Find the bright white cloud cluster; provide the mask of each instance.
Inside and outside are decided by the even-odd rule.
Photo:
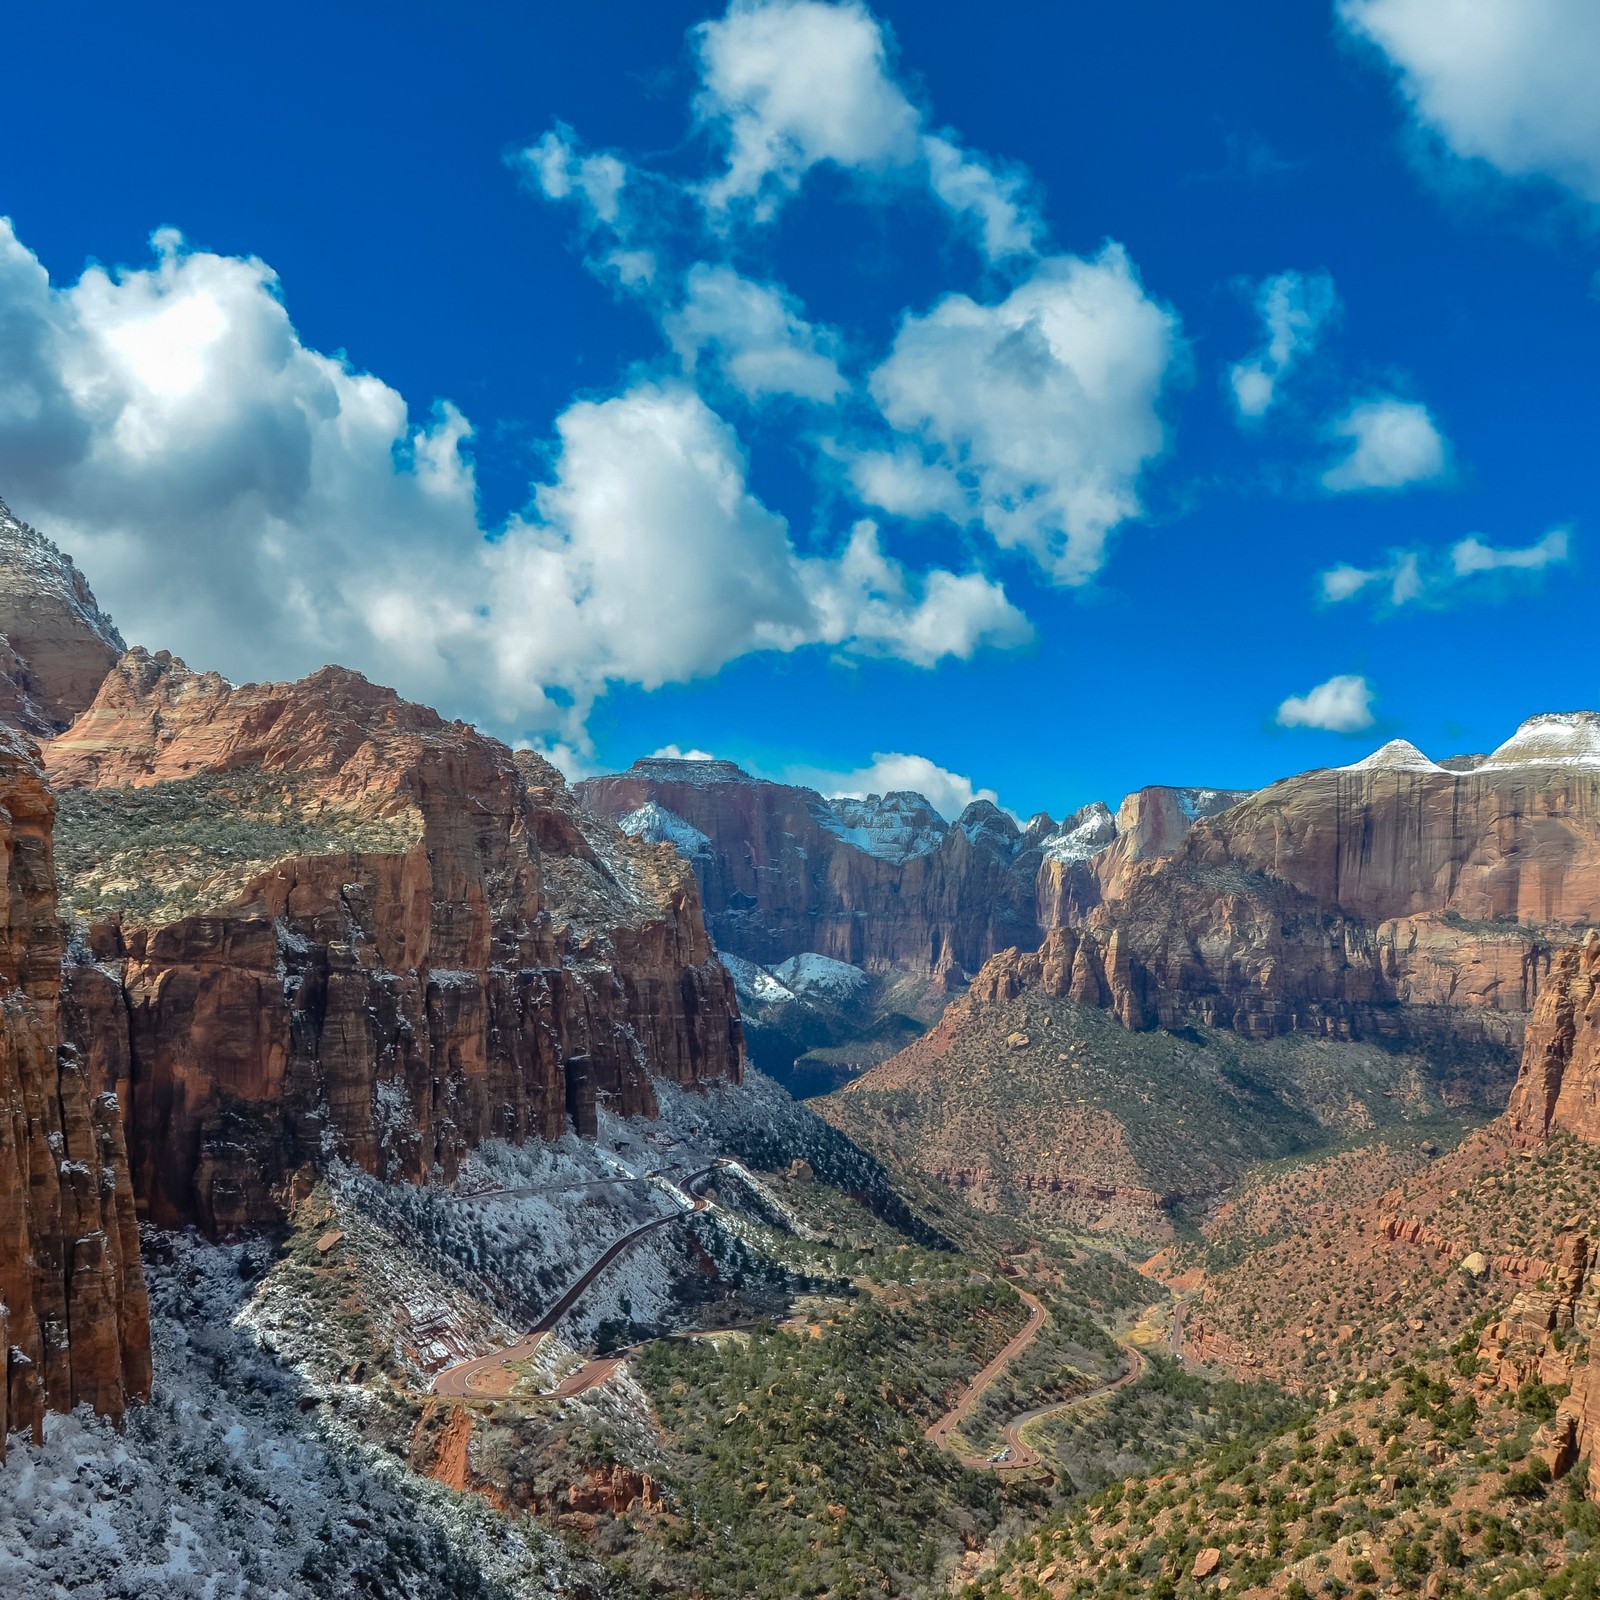
[[[790,296],[774,285],[751,282],[729,266],[700,262],[688,271],[684,303],[666,316],[663,330],[691,374],[704,356],[715,362],[729,382],[749,400],[786,395],[823,404],[834,402],[848,387],[831,350],[836,340],[807,322]]]
[[[1455,544],[1442,556],[1420,551],[1399,551],[1383,566],[1366,569],[1342,562],[1318,576],[1322,599],[1337,604],[1364,594],[1380,594],[1388,605],[1397,608],[1419,600],[1434,605],[1447,604],[1463,592],[1461,585],[1489,573],[1535,573],[1568,560],[1568,530],[1558,527],[1528,547],[1496,548],[1471,535]]]
[[[693,34],[702,78],[696,114],[725,150],[725,170],[703,187],[706,206],[716,216],[744,207],[757,220],[765,220],[799,187],[808,171],[823,162],[861,174],[921,180],[950,211],[970,225],[990,259],[1032,249],[1041,228],[1025,197],[1026,180],[963,148],[950,133],[933,133],[893,75],[888,41],[880,22],[857,0],[735,0],[724,18],[701,25]]]
[[[1278,398],[1279,386],[1298,362],[1310,354],[1323,327],[1338,310],[1338,300],[1331,277],[1324,272],[1305,274],[1289,270],[1263,280],[1257,292],[1256,305],[1266,339],[1258,351],[1230,368],[1229,381],[1235,406],[1242,419],[1255,420],[1266,414]]]
[[[1485,161],[1510,177],[1554,179],[1590,202],[1600,202],[1600,8],[1591,0],[1338,0],[1338,13],[1347,29],[1380,49],[1399,75],[1400,86],[1418,122],[1460,157]]]
[[[787,781],[818,789],[831,798],[855,798],[898,791],[918,792],[946,819],[952,821],[975,799],[999,803],[995,790],[975,787],[971,779],[941,766],[923,755],[889,752],[874,752],[870,766],[844,772],[813,768],[793,768],[784,775]]]
[[[1374,718],[1371,710],[1372,690],[1366,679],[1358,675],[1336,675],[1302,695],[1288,697],[1277,707],[1276,720],[1280,726],[1309,728],[1342,733],[1357,732],[1372,725]]]
[[[1331,438],[1349,441],[1348,452],[1321,475],[1324,487],[1335,493],[1399,488],[1444,477],[1448,463],[1447,445],[1425,404],[1386,396],[1354,405],[1329,429]]]
[[[852,464],[852,482],[861,495],[890,513],[962,515],[981,523],[1002,547],[1025,549],[1057,583],[1083,583],[1102,565],[1107,532],[1139,511],[1138,475],[1166,443],[1157,403],[1181,346],[1175,316],[1146,295],[1124,251],[1112,244],[1091,261],[1069,256],[1040,260],[1028,277],[1000,302],[985,305],[963,294],[949,294],[925,314],[906,316],[889,355],[870,377],[871,393],[903,442],[891,451],[866,452]]]
[[[186,250],[175,234],[160,235],[153,266],[114,275],[93,267],[77,284],[58,289],[5,223],[0,229],[0,473],[12,503],[64,540],[128,634],[240,677],[284,676],[340,660],[415,695],[509,728],[556,729],[579,742],[586,709],[614,681],[654,686],[712,672],[743,653],[817,646],[926,663],[1027,637],[1028,625],[997,584],[976,573],[906,572],[863,523],[838,557],[797,552],[784,521],[752,495],[736,436],[687,385],[640,383],[609,400],[573,404],[559,419],[554,478],[534,493],[534,512],[486,538],[478,519],[467,420],[447,405],[418,428],[396,390],[302,344],[264,264]]]

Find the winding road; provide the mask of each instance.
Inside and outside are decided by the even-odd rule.
[[[972,1380],[956,1404],[925,1431],[925,1438],[937,1447],[950,1450],[963,1465],[980,1470],[1006,1471],[1039,1467],[1043,1458],[1021,1438],[1023,1428],[1043,1417],[1075,1409],[1138,1381],[1148,1371],[1149,1362],[1141,1350],[1130,1344],[1124,1346],[1132,1359],[1124,1371],[1114,1378],[1068,1400],[1027,1411],[1012,1418],[1002,1430],[1007,1446],[1003,1459],[969,1454],[954,1448],[949,1439],[974,1410],[983,1393],[1037,1336],[1047,1315],[1038,1298],[1019,1288],[1016,1293],[1031,1309],[1027,1324]]]
[[[534,1357],[547,1337],[587,1289],[617,1257],[643,1237],[692,1213],[707,1210],[710,1202],[688,1188],[715,1169],[709,1167],[690,1175],[672,1189],[685,1202],[684,1209],[652,1220],[614,1240],[545,1313],[524,1339],[486,1355],[453,1364],[434,1375],[429,1392],[444,1398],[500,1398],[511,1385],[505,1376],[511,1366]],[[568,1398],[607,1380],[620,1364],[620,1358],[604,1358],[587,1363],[542,1398]]]

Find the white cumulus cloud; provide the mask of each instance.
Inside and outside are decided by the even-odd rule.
[[[1258,351],[1230,368],[1229,379],[1235,405],[1242,419],[1261,418],[1274,404],[1280,383],[1297,363],[1312,352],[1322,327],[1337,312],[1338,300],[1331,277],[1323,272],[1304,274],[1290,270],[1263,280],[1256,294],[1256,307],[1266,339]]]
[[[1374,719],[1371,709],[1372,691],[1365,677],[1357,675],[1336,675],[1303,695],[1287,697],[1278,707],[1275,720],[1283,727],[1303,727],[1343,733],[1360,731],[1372,725]]]
[[[1322,474],[1322,485],[1334,492],[1400,488],[1415,483],[1437,480],[1446,473],[1448,458],[1446,442],[1425,405],[1389,396],[1353,405],[1329,430],[1332,438],[1350,441],[1347,453]]]
[[[848,772],[803,766],[789,769],[785,775],[786,781],[815,788],[831,798],[858,798],[873,794],[881,795],[898,791],[919,792],[946,819],[952,821],[976,799],[999,803],[995,790],[976,787],[970,778],[949,770],[923,755],[892,752],[874,752],[871,764]]]
[[[1549,566],[1564,563],[1568,558],[1569,537],[1566,529],[1557,527],[1529,547],[1497,548],[1485,543],[1475,536],[1470,536],[1456,544],[1451,551],[1452,566],[1458,578],[1494,571],[1540,571]]]
[[[712,673],[742,653],[816,646],[927,663],[1027,637],[1028,625],[997,585],[976,572],[911,571],[884,553],[870,524],[855,529],[838,557],[796,550],[785,522],[751,493],[736,434],[687,386],[642,382],[609,399],[574,403],[559,417],[552,480],[534,489],[530,512],[495,530],[480,525],[467,419],[447,404],[416,425],[402,396],[379,379],[303,345],[264,263],[188,250],[175,234],[159,235],[152,265],[114,273],[91,267],[76,284],[57,288],[6,223],[0,223],[0,483],[17,510],[58,537],[77,558],[126,635],[243,679],[291,676],[337,660],[419,697],[510,731],[554,733],[581,747],[586,710],[614,682],[653,686]]]
[[[1591,203],[1600,200],[1600,8],[1593,0],[1338,0],[1337,12],[1348,30],[1377,47],[1390,62],[1416,121],[1459,157],[1482,160],[1513,178],[1545,178],[1563,184]]]
[[[1137,485],[1142,469],[1166,444],[1158,402],[1182,349],[1176,316],[1146,295],[1122,247],[1110,245],[1091,260],[1068,256],[1045,259],[1004,299],[991,305],[950,293],[925,313],[906,315],[888,357],[871,376],[870,389],[886,419],[916,450],[872,454],[853,471],[854,487],[891,511],[944,509],[957,502],[1004,547],[1024,549],[1059,584],[1086,582],[1102,564],[1108,531],[1141,510]]]
[[[775,285],[752,282],[730,267],[701,262],[689,269],[684,303],[664,319],[664,330],[687,370],[693,372],[703,356],[715,363],[733,386],[751,400],[786,394],[823,404],[834,402],[848,387],[831,350],[835,340],[806,321],[791,298]]]
[[[1041,227],[1026,197],[1027,180],[962,147],[950,131],[932,132],[892,71],[889,42],[878,19],[858,0],[735,0],[724,17],[698,26],[693,36],[701,77],[696,114],[725,150],[725,170],[703,186],[706,204],[714,216],[744,206],[757,221],[769,219],[813,167],[826,162],[853,172],[921,181],[956,216],[970,226],[990,259],[1032,249]]]
[[[690,761],[713,761],[718,758],[712,753],[696,748],[684,749],[675,743],[670,743],[651,751],[652,758],[660,758]]]

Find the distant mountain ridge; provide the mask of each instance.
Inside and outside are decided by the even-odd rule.
[[[585,780],[573,786],[580,802],[638,837],[670,842],[693,864],[701,884],[713,936],[722,950],[770,966],[808,951],[870,970],[930,974],[956,984],[1001,948],[1036,946],[1047,928],[1078,919],[1115,889],[1129,866],[1175,844],[1195,821],[1243,797],[1239,791],[1151,788],[1128,797],[1115,815],[1102,804],[1087,806],[1060,824],[1043,812],[1022,825],[987,799],[974,801],[948,823],[922,795],[907,791],[830,799],[811,789],[756,778],[728,761],[651,757],[618,774]]]

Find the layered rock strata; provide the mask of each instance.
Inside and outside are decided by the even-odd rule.
[[[67,1022],[93,1080],[122,1098],[139,1205],[162,1226],[195,1221],[216,1235],[272,1221],[319,1161],[339,1156],[376,1175],[414,1180],[453,1173],[462,1153],[486,1137],[555,1139],[570,1125],[592,1134],[599,1105],[627,1115],[655,1113],[652,1073],[687,1084],[741,1076],[744,1049],[731,982],[708,942],[693,874],[670,847],[634,841],[577,808],[556,770],[337,668],[292,684],[233,685],[137,649],[122,659],[84,715],[45,751],[50,782],[63,792],[62,857],[84,865],[65,890],[82,923],[67,981]]]
[[[77,1051],[62,1042],[58,1007],[64,951],[52,857],[53,802],[31,744],[13,733],[0,733],[0,1239],[0,1347],[6,1366],[0,1388],[0,1456],[8,1430],[40,1427],[44,1411],[88,1405],[101,1414],[118,1415],[129,1400],[147,1396],[150,1383],[149,1314],[141,1267],[129,1167],[117,1101],[97,1088]]]
[[[828,800],[814,790],[755,779],[730,762],[650,758],[617,775],[587,780],[575,787],[583,804],[638,836],[670,842],[692,863],[700,882],[713,935],[720,948],[768,967],[808,951],[870,970],[965,977],[999,949],[1036,946],[1044,929],[1080,923],[1097,906],[1118,894],[1131,867],[1174,847],[1194,822],[1242,798],[1238,792],[1149,788],[1128,797],[1115,814],[1100,804],[1087,806],[1061,824],[1042,813],[1021,827],[989,801],[975,801],[951,824],[912,792]]]
[[[808,951],[872,971],[973,971],[997,948],[1036,943],[1035,879],[1042,859],[1041,844],[1054,825],[1043,817],[1024,830],[989,802],[976,801],[949,825],[920,796],[907,793],[832,802],[810,789],[756,780],[729,762],[650,759],[621,774],[584,781],[574,788],[582,804],[639,836],[672,842],[691,863],[701,884],[711,933],[719,947],[768,967]]]
[[[1351,768],[1314,772],[1280,782],[1194,825],[1171,853],[1132,867],[1116,895],[1087,914],[1081,933],[1094,947],[1109,1003],[1131,1027],[1179,1026],[1189,1019],[1220,1022],[1262,1038],[1294,1028],[1336,1034],[1393,1027],[1395,1006],[1445,1007],[1470,1030],[1514,1040],[1549,971],[1552,952],[1600,916],[1600,716],[1576,713],[1530,719],[1506,745],[1468,770],[1448,770],[1398,741]]]

